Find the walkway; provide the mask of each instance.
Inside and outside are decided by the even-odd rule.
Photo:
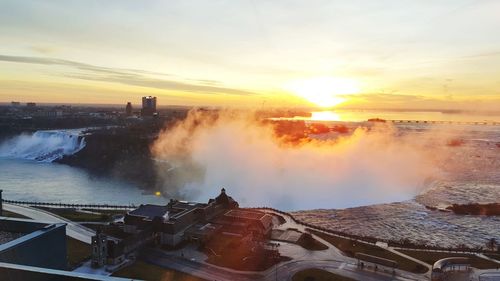
[[[427,268],[428,270],[428,272],[424,275],[427,276],[430,280],[430,276],[432,271],[432,265],[431,265],[420,260],[405,254],[398,251],[394,248],[389,246],[381,246],[381,244],[377,243],[377,247],[378,246],[387,250],[395,254],[405,258],[421,265]],[[384,243],[382,243],[386,245],[388,244]]]
[[[38,221],[50,223],[66,223],[66,234],[71,237],[78,240],[91,245],[91,237],[95,235],[94,231],[88,228],[84,227],[79,224],[49,212],[43,210],[25,206],[21,206],[7,203],[3,203],[3,208],[8,211],[19,214]]]

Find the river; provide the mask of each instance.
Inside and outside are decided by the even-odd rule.
[[[31,160],[0,158],[0,188],[3,189],[3,198],[13,200],[53,202],[72,203],[135,204],[148,203],[163,204],[167,201],[164,198],[145,193],[136,186],[128,182],[110,178],[93,176],[81,169],[55,163],[39,162]]]

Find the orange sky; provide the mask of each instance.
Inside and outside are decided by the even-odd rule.
[[[232,1],[210,2],[188,1],[90,1],[70,3],[65,1],[1,1],[0,11],[0,102],[27,101],[54,103],[92,103],[123,104],[128,101],[138,104],[142,95],[156,95],[160,105],[203,105],[260,107],[265,106],[331,106],[342,107],[500,110],[500,19],[497,14],[500,7],[499,1],[449,1],[319,1],[307,2]]]

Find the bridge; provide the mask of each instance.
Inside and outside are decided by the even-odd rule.
[[[482,122],[474,121],[476,122],[470,121],[450,121],[428,120],[386,120],[387,122],[391,122],[397,124],[440,124],[461,125],[485,125],[496,126],[500,126],[500,122],[490,121],[480,121]]]

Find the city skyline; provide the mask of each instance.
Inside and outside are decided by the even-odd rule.
[[[186,105],[255,107],[260,106],[390,108],[500,110],[500,71],[496,66],[500,61],[500,36],[496,35],[500,22],[495,12],[500,8],[500,3],[492,1],[448,1],[430,3],[406,1],[386,1],[374,3],[364,1],[346,2],[330,1],[298,2],[225,1],[208,3],[199,1],[166,2],[154,1],[139,3],[124,1],[118,2],[4,1],[0,4],[0,33],[0,102],[18,101],[43,103],[102,104],[124,104],[129,101],[136,105],[142,96],[157,96],[159,105]]]

